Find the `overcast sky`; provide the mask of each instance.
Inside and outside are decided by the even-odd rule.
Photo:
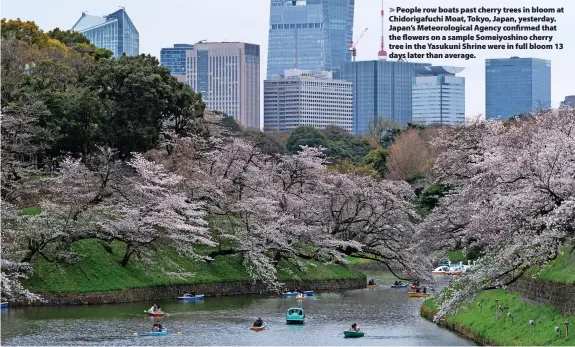
[[[261,75],[263,80],[266,73],[270,0],[164,0],[160,1],[126,0],[49,0],[3,0],[1,4],[1,17],[34,21],[46,32],[56,27],[69,30],[84,11],[94,15],[103,15],[116,11],[120,5],[125,8],[140,34],[140,53],[148,53],[158,57],[161,47],[169,47],[176,43],[194,43],[204,39],[210,41],[239,41],[261,45]],[[460,75],[466,77],[466,115],[471,116],[485,113],[485,77],[484,58],[506,58],[512,56],[542,58],[552,60],[552,102],[555,107],[568,95],[575,95],[575,1],[567,0],[524,1],[518,0],[386,0],[386,13],[390,7],[400,6],[407,7],[412,6],[473,7],[477,6],[494,7],[516,7],[529,6],[564,7],[566,13],[557,17],[559,29],[553,42],[563,42],[564,50],[534,51],[490,51],[476,52],[478,58],[471,60],[416,60],[437,65],[460,66],[466,68]],[[381,0],[355,0],[354,37],[364,29],[369,28],[364,37],[357,47],[357,60],[375,60],[379,49]],[[390,23],[386,20],[386,30]]]

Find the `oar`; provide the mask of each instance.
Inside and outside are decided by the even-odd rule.
[[[342,332],[338,334],[333,336],[334,337],[336,337],[340,335],[344,334],[344,332]]]

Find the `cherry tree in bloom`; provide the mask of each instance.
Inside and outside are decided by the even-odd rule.
[[[111,213],[112,208],[111,204],[97,203],[106,198],[110,193],[99,177],[78,160],[67,158],[61,162],[60,172],[43,178],[28,182],[28,186],[36,186],[32,188],[40,193],[41,199],[38,203],[39,211],[32,211],[28,213],[17,213],[3,228],[3,235],[10,239],[15,246],[13,255],[18,255],[21,263],[29,263],[36,257],[40,257],[50,262],[57,262],[70,263],[78,259],[75,253],[71,249],[72,243],[82,239],[96,236],[98,232],[98,221]]]
[[[445,128],[437,145],[446,148],[436,161],[435,170],[440,180],[453,188],[452,192],[442,199],[439,205],[429,216],[423,224],[420,248],[435,256],[442,254],[446,249],[472,247],[480,248],[484,255],[472,269],[456,280],[439,296],[438,301],[442,306],[438,319],[473,297],[481,290],[505,287],[524,275],[527,269],[534,266],[542,266],[556,257],[559,251],[575,241],[575,109],[563,108],[504,122],[489,121],[464,128]]]
[[[104,231],[104,238],[108,240],[117,240],[126,244],[126,249],[121,263],[122,267],[127,264],[132,255],[136,255],[141,259],[148,259],[154,249],[160,245],[172,246],[183,255],[190,257],[199,257],[195,252],[193,246],[199,244],[214,245],[206,228],[201,205],[189,200],[180,188],[182,177],[169,172],[162,166],[146,160],[141,154],[133,153],[133,157],[127,164],[137,172],[132,176],[124,175],[120,193],[115,196],[117,205],[110,218],[101,219],[99,222]]]
[[[270,285],[277,285],[276,264],[283,259],[302,269],[306,265],[300,259],[345,262],[345,255],[364,250],[366,244],[376,259],[388,262],[405,261],[405,251],[414,227],[415,220],[409,200],[414,196],[408,185],[364,179],[357,177],[329,173],[321,148],[303,148],[297,155],[270,155],[247,140],[229,133],[214,118],[209,123],[211,138],[193,137],[176,139],[168,156],[155,150],[147,156],[184,178],[183,185],[189,197],[206,202],[210,216],[210,226],[217,240],[231,242],[231,249],[213,251],[211,257],[226,254],[241,254],[247,269],[255,280],[261,280]]]
[[[27,278],[30,271],[30,265],[19,260],[19,244],[12,237],[12,233],[5,232],[18,217],[18,212],[15,206],[0,199],[1,224],[2,223],[1,245],[2,257],[0,260],[0,269],[1,297],[2,301],[33,301],[42,299],[39,296],[32,293],[23,287],[21,281]]]

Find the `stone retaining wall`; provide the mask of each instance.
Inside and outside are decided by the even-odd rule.
[[[273,294],[261,283],[255,283],[254,282],[230,282],[187,285],[161,286],[110,291],[82,293],[77,292],[59,293],[39,293],[46,301],[42,303],[22,303],[22,305],[80,305],[107,304],[172,299],[192,291],[198,294],[203,294],[207,296],[236,295],[265,294]],[[350,289],[365,288],[367,284],[367,280],[364,278],[360,279],[336,280],[306,281],[302,282],[290,281],[284,281],[287,288],[292,289],[298,286],[305,290],[324,291],[343,289]]]
[[[551,305],[557,308],[565,316],[575,315],[575,284],[567,284],[541,280],[535,279],[520,279],[508,287],[508,291],[521,294],[521,295],[539,303]]]

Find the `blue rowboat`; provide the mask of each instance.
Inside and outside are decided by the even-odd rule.
[[[163,336],[167,335],[168,331],[168,329],[164,328],[163,327],[162,331],[154,332],[149,332],[148,335],[151,336]]]
[[[391,285],[391,288],[405,288],[409,285],[405,284],[403,285]]]
[[[179,300],[184,301],[199,301],[204,300],[204,295],[192,295],[187,293],[180,297],[178,297]]]
[[[304,294],[307,296],[314,296],[314,292],[312,291],[304,291]]]
[[[289,324],[304,324],[305,314],[304,310],[302,308],[298,307],[292,307],[287,310],[286,315],[286,323]]]
[[[285,297],[295,297],[299,294],[296,292],[285,292],[281,294]]]
[[[1,309],[5,309],[8,308],[8,302],[2,302],[1,305]]]

